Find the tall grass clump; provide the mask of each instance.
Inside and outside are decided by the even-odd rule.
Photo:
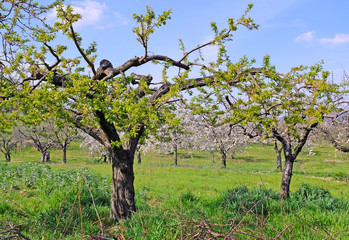
[[[71,239],[75,236],[83,236],[86,234],[98,234],[104,231],[102,221],[109,215],[110,199],[110,185],[106,178],[93,175],[85,169],[54,171],[49,166],[35,163],[28,163],[17,165],[4,164],[0,163],[0,210],[1,214],[0,219],[1,223],[10,222],[21,225],[21,231],[30,234],[34,238],[52,239],[54,237]]]
[[[282,202],[278,192],[260,186],[249,189],[245,186],[239,186],[224,193],[215,200],[207,201],[196,196],[190,192],[183,193],[176,202],[171,202],[171,206],[166,203],[159,207],[146,207],[147,201],[141,201],[142,208],[130,219],[116,226],[114,235],[121,237],[131,237],[153,239],[272,239],[349,239],[349,228],[348,201],[334,197],[327,191],[314,185],[303,184],[298,190],[291,194],[290,199]]]

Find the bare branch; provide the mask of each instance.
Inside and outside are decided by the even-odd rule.
[[[299,142],[294,151],[294,156],[297,157],[299,153],[300,153],[308,138],[311,131],[318,126],[319,123],[317,122],[312,124],[306,128],[305,127],[305,131],[302,137]]]
[[[190,80],[189,80],[187,84],[181,86],[180,89],[182,91],[198,87],[201,87],[206,86],[208,81],[206,80],[211,80],[215,77],[211,76],[210,77],[202,78],[198,78]],[[168,83],[164,84],[156,90],[153,94],[149,99],[150,104],[154,104],[154,100],[158,99],[165,94],[169,92],[171,87],[175,85],[176,84],[171,84]]]
[[[52,55],[56,58],[56,62],[52,65],[51,66],[47,66],[47,69],[50,71],[51,70],[58,65],[61,61],[61,60],[52,47],[50,46],[45,42],[43,44],[47,47]]]
[[[109,147],[109,144],[107,139],[105,135],[101,129],[97,128],[88,127],[88,126],[81,124],[82,118],[83,120],[82,114],[79,113],[72,110],[68,110],[71,114],[71,115],[74,120],[74,125],[78,128],[80,129],[87,134],[92,137],[104,146]]]
[[[159,61],[163,61],[171,63],[174,66],[188,70],[189,70],[189,66],[187,65],[174,60],[166,56],[160,55],[150,55],[152,56],[141,57],[143,58],[135,57],[129,60],[120,66],[114,69],[116,70],[115,75],[122,73],[120,72],[125,72],[129,69],[133,67],[136,67],[144,64],[150,61],[154,61],[158,60]]]

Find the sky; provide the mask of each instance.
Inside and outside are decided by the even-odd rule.
[[[343,71],[349,72],[349,0],[343,0],[224,0],[178,0],[174,1],[166,0],[130,0],[126,1],[114,0],[76,0],[65,2],[71,4],[84,18],[75,25],[76,31],[82,35],[85,48],[91,41],[96,41],[98,45],[98,55],[97,62],[103,59],[109,59],[115,67],[135,56],[140,57],[144,55],[142,46],[136,41],[136,37],[132,30],[136,25],[132,18],[133,13],[139,14],[144,13],[147,5],[152,7],[157,14],[167,10],[172,9],[171,19],[151,36],[149,47],[150,54],[156,54],[165,55],[175,59],[180,59],[182,54],[179,48],[179,39],[182,39],[187,49],[191,49],[204,42],[212,39],[213,33],[210,27],[211,22],[216,22],[219,28],[227,27],[227,18],[239,18],[244,12],[249,3],[253,3],[254,7],[249,14],[261,28],[251,31],[241,28],[233,35],[233,41],[228,43],[227,48],[231,59],[235,61],[244,56],[256,59],[256,67],[260,66],[264,55],[270,55],[272,64],[276,65],[277,71],[281,73],[289,71],[291,67],[302,65],[311,65],[323,61],[325,70],[331,71],[335,81],[340,81],[343,75]],[[159,68],[150,64],[139,69],[132,69],[132,72],[143,74],[161,75]],[[211,47],[202,52],[208,60],[213,60],[218,48]],[[54,19],[54,14],[50,14],[48,20]]]

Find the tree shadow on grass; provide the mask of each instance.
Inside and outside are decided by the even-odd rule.
[[[259,158],[258,158],[250,156],[244,156],[242,157],[236,157],[233,159],[231,160],[233,161],[237,161],[252,162],[269,162],[270,160],[271,159]]]
[[[189,159],[203,159],[207,158],[207,157],[193,153],[194,154],[186,153],[178,153],[178,158]]]

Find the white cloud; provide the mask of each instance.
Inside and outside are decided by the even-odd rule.
[[[349,41],[349,34],[336,34],[334,38],[324,38],[320,39],[320,42],[323,43],[328,43],[337,44],[348,43]]]
[[[309,31],[311,32],[307,32],[300,35],[296,37],[294,41],[297,42],[310,42],[314,40],[315,31]]]
[[[204,47],[201,52],[202,52],[203,58],[207,61],[213,61],[217,59],[217,55],[219,50],[219,47],[216,45],[211,45]],[[214,36],[213,35],[209,35],[205,37],[201,44],[204,44],[209,42],[213,40],[214,38]]]
[[[49,12],[48,13],[46,16],[46,20],[51,22],[52,21],[56,20],[57,18],[57,12],[55,8],[54,10],[52,10]]]
[[[78,13],[82,15],[82,20],[81,18],[78,22],[74,23],[74,27],[76,28],[85,27],[92,27],[100,29],[103,29],[111,26],[111,24],[107,22],[108,17],[106,13],[108,9],[107,5],[105,3],[101,3],[91,0],[85,0],[81,1],[73,1],[72,4],[75,13]],[[46,17],[48,21],[52,21],[57,19],[57,15],[56,10],[52,10],[52,11],[48,13]]]
[[[113,13],[114,15],[117,19],[120,24],[124,25],[128,25],[129,23],[128,19],[123,15],[119,12],[115,12]]]
[[[82,1],[74,1],[72,5],[74,11],[82,15],[82,19],[75,23],[75,27],[82,27],[91,26],[96,27],[102,29],[106,27],[110,24],[105,24],[105,20],[103,23],[103,20],[107,19],[105,12],[108,8],[105,3],[100,3],[95,1],[89,0],[86,0]]]

